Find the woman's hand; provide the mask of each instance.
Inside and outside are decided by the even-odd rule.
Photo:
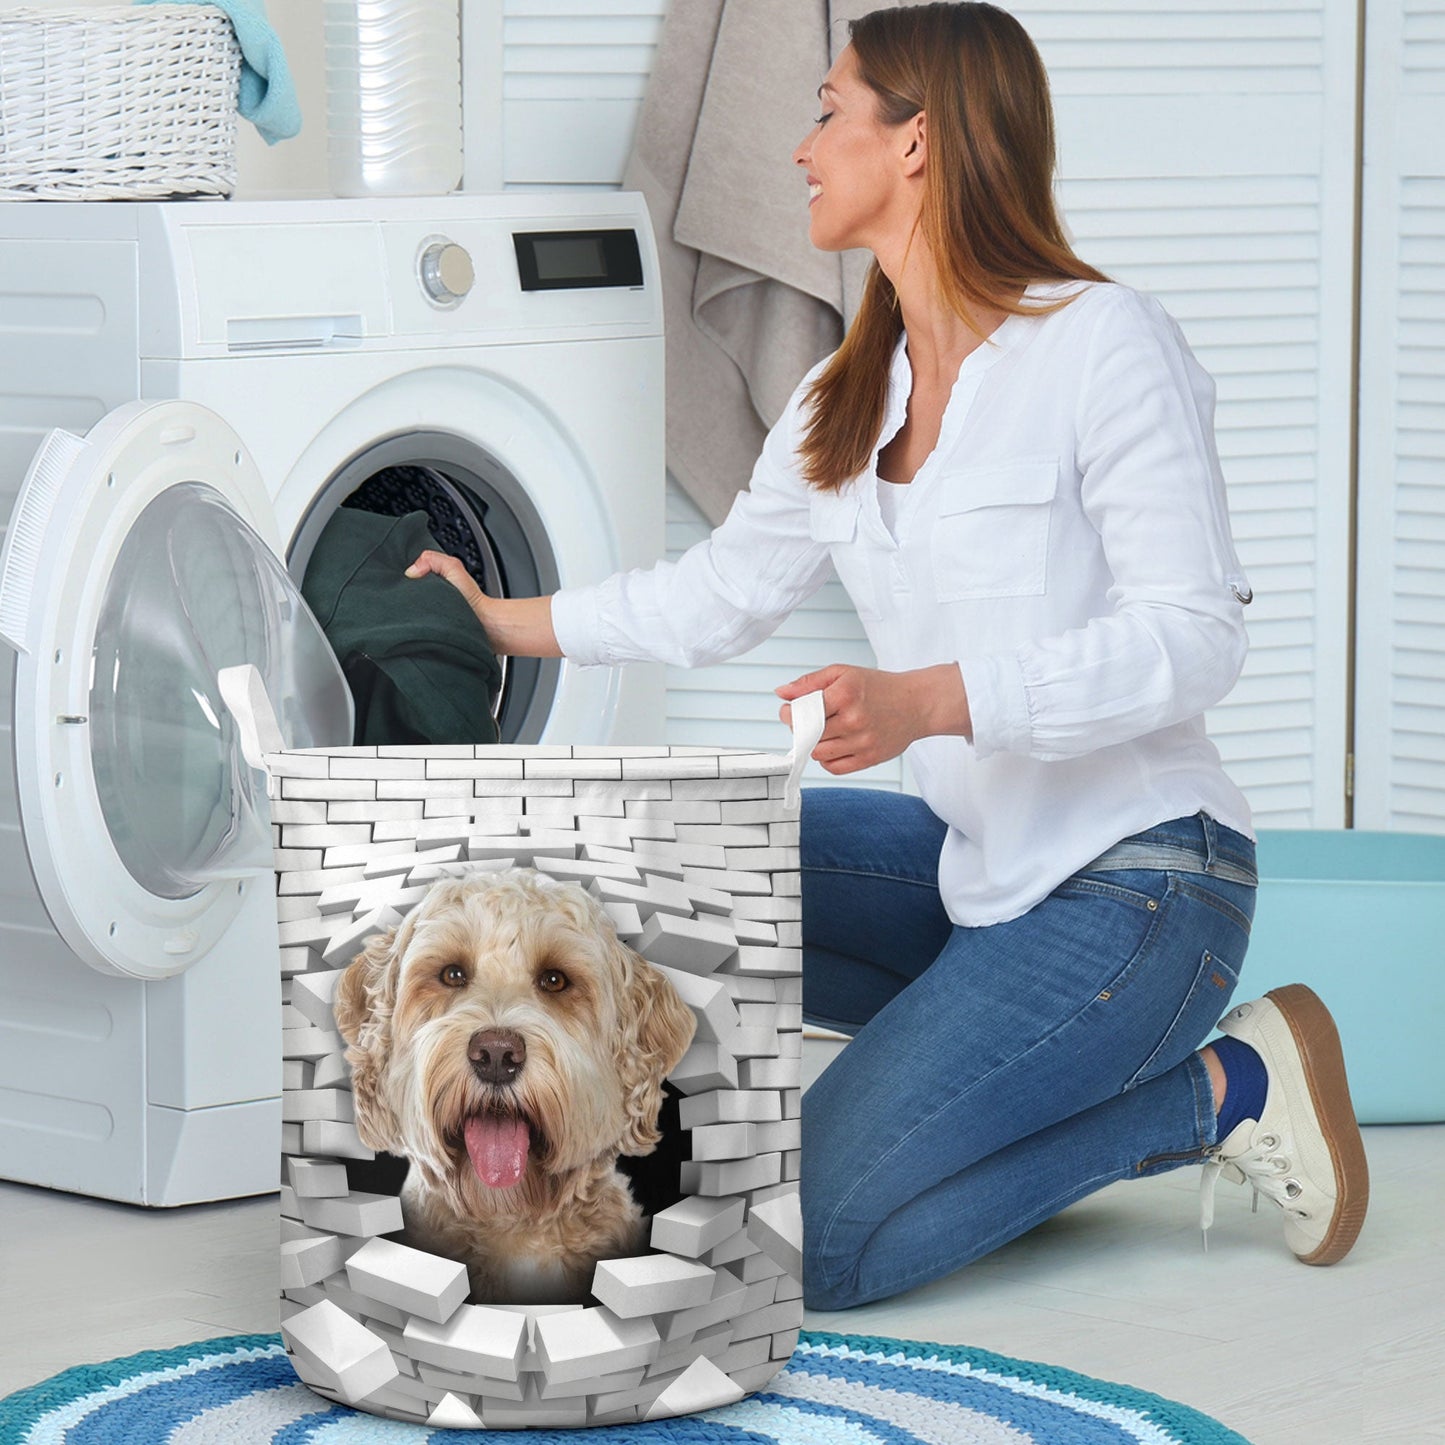
[[[533,598],[491,598],[484,593],[458,558],[436,550],[425,550],[406,570],[405,576],[416,578],[434,574],[442,577],[461,594],[482,625],[490,646],[499,656],[562,657],[551,622],[551,600],[548,596]]]
[[[405,576],[419,578],[432,574],[441,576],[461,594],[485,628],[487,621],[485,608],[488,599],[464,565],[457,557],[435,550],[424,550],[406,571]]]
[[[787,703],[809,692],[822,690],[826,720],[823,736],[811,756],[832,774],[848,774],[897,757],[916,739],[943,734],[971,736],[971,722],[962,676],[956,664],[942,664],[933,667],[898,673],[835,664],[775,689]],[[791,725],[791,708],[785,705],[779,712],[783,721]]]

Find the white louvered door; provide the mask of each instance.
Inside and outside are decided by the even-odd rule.
[[[1356,0],[1017,0],[1011,6],[1039,43],[1053,81],[1060,139],[1061,201],[1081,254],[1118,279],[1158,294],[1218,382],[1218,433],[1237,539],[1257,597],[1247,614],[1253,647],[1244,678],[1210,720],[1211,730],[1264,827],[1337,826],[1343,822],[1347,703],[1349,517]],[[499,183],[515,186],[616,183],[668,0],[466,0],[470,43],[494,46],[502,81],[487,137]],[[840,589],[833,583],[760,649],[724,666],[669,677],[669,740],[770,746],[776,725],[772,685],[825,660],[868,662],[868,647]],[[674,555],[706,531],[701,515],[673,486],[669,496],[669,552]],[[1425,28],[1445,0],[1405,0]],[[864,781],[903,786],[902,771],[892,764]]]
[[[1216,0],[1184,6],[1138,0],[1020,0],[1012,7],[1039,43],[1054,89],[1060,156],[1060,201],[1079,253],[1111,276],[1159,296],[1218,385],[1217,432],[1236,538],[1256,596],[1246,613],[1252,649],[1241,682],[1209,719],[1210,730],[1262,826],[1339,826],[1344,816],[1348,532],[1355,11],[1353,0]]]
[[[1445,833],[1445,0],[1406,0],[1370,7],[1367,34],[1362,282],[1356,724],[1356,826]]]

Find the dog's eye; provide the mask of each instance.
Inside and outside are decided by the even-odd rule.
[[[448,987],[455,988],[464,986],[467,982],[467,972],[461,965],[454,963],[444,967],[439,976],[442,983]]]
[[[551,993],[558,993],[565,990],[569,985],[569,981],[566,975],[559,970],[550,969],[541,973],[538,978],[538,985],[543,991]]]

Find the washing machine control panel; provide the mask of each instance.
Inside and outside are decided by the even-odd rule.
[[[425,294],[435,303],[446,306],[459,304],[471,291],[475,281],[475,270],[471,256],[465,247],[445,239],[436,239],[426,246],[420,258],[420,279]]]

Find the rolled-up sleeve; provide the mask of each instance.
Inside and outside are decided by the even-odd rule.
[[[1224,698],[1242,669],[1247,644],[1239,595],[1249,595],[1230,537],[1223,482],[1213,440],[1213,386],[1168,315],[1153,300],[1120,288],[1091,334],[1076,419],[1076,456],[1083,513],[1098,535],[1111,579],[1108,612],[1067,631],[959,661],[972,711],[975,753],[1023,753],[1046,761],[1073,757],[1136,738],[1193,717]]]
[[[765,442],[747,490],[739,494],[725,522],[675,562],[662,561],[651,568],[615,574],[596,586],[564,589],[553,595],[551,613],[554,631],[563,654],[580,665],[613,665],[634,661],[656,661],[688,667],[712,664],[739,654],[767,638],[788,615],[827,580],[831,567],[827,546],[810,537],[808,489],[799,474],[795,453],[802,399],[811,376],[800,387]]]

